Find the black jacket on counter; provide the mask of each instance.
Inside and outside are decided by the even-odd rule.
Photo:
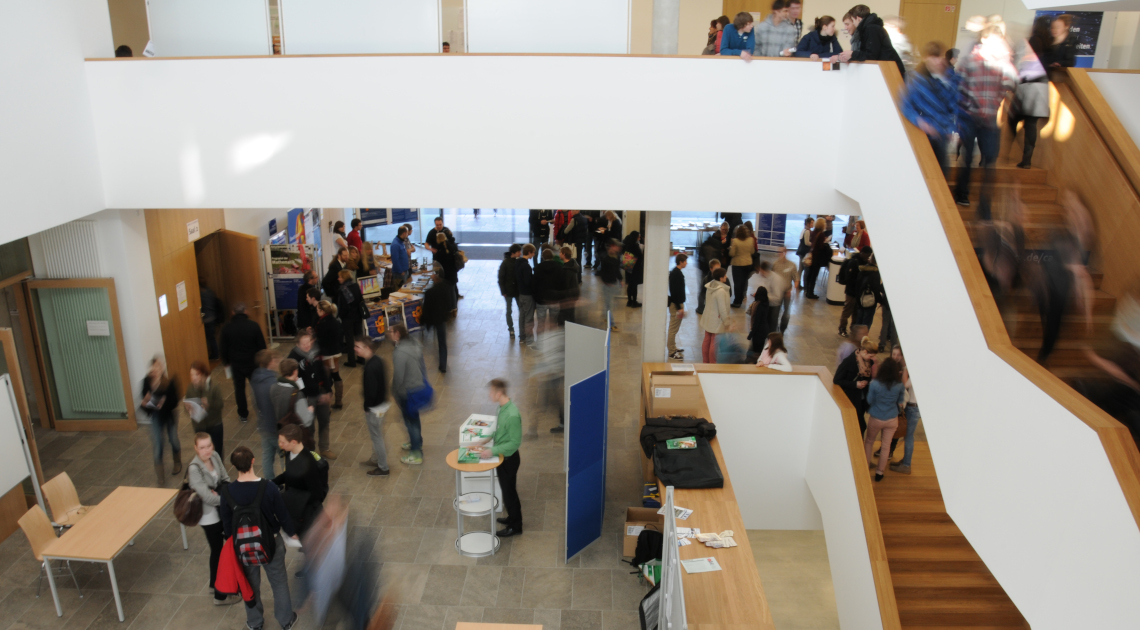
[[[222,328],[221,337],[220,352],[223,363],[241,372],[250,373],[256,366],[254,357],[258,351],[266,348],[266,343],[260,327],[257,323],[249,319],[248,315],[242,313],[234,315],[230,321]]]

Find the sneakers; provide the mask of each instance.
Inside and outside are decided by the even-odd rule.
[[[509,329],[509,336],[512,340],[513,339],[516,337],[515,332],[513,329]]]
[[[326,459],[333,460],[337,459],[337,454],[330,450],[326,449],[318,452],[320,456]]]
[[[674,361],[684,361],[684,354],[679,351],[670,354],[668,358]]]
[[[413,451],[407,455],[401,458],[401,462],[407,465],[422,465],[423,461],[421,452]]]
[[[387,476],[390,474],[390,470],[386,469],[381,469],[377,467],[365,473],[369,476]]]
[[[961,196],[955,198],[956,205],[963,206],[969,207],[970,203],[968,197]]]
[[[410,451],[411,449],[411,444],[410,442],[408,443],[404,443],[401,445],[401,449],[405,451]],[[375,464],[374,460],[372,464]]]
[[[891,471],[909,475],[911,474],[911,466],[903,464],[901,463],[892,463],[889,467]]]

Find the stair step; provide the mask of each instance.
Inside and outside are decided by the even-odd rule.
[[[958,527],[952,522],[892,522],[881,518],[881,528],[884,536],[898,537],[913,536],[946,536],[950,537],[962,535]]]
[[[1113,315],[1115,311],[1116,297],[1102,290],[1097,289],[1094,293],[1092,299],[1092,307],[1093,315]],[[1037,307],[1036,299],[1028,289],[1021,288],[1014,291],[1009,300],[1010,306],[1020,312],[1035,312]]]
[[[969,627],[978,630],[1003,630],[1011,628],[1030,628],[1018,611],[1010,613],[947,613],[909,612],[904,614],[900,612],[900,620],[903,628],[919,627],[931,630]]]
[[[891,562],[891,569],[892,580],[897,594],[900,588],[957,588],[980,587],[1000,587],[995,578],[983,567],[982,572],[962,573],[956,573],[944,571],[932,571],[912,572],[895,570],[895,562]]]
[[[884,537],[888,561],[892,561],[896,559],[917,559],[967,561],[980,559],[964,537],[944,537],[948,540],[941,544],[932,544],[929,540],[918,537]]]
[[[1028,203],[1024,205],[1023,220],[1038,223],[1047,223],[1059,225],[1063,225],[1065,215],[1064,210],[1060,205],[1053,203]],[[973,198],[970,206],[956,206],[963,220],[968,223],[977,219],[977,199]],[[998,219],[1002,214],[994,209]]]
[[[994,169],[995,181],[1002,183],[1008,183],[1019,182],[1023,184],[1048,184],[1048,171],[1040,168],[1022,169],[1016,168],[1013,162],[1008,164],[1000,164]],[[956,182],[962,167],[952,166],[948,178],[948,182]],[[973,168],[971,174],[971,181],[980,182],[983,176],[983,168]]]
[[[1019,185],[997,182],[992,187],[991,205],[995,205],[1006,199],[1012,200],[1015,192],[1019,192],[1021,200],[1026,203],[1054,203],[1057,199],[1057,189],[1051,186],[1041,184]],[[970,200],[976,202],[979,197],[982,184],[978,182],[972,182],[970,188]]]
[[[999,614],[1003,612],[1017,612],[1017,608],[999,586],[951,588],[918,588],[900,587],[896,585],[895,592],[900,612],[932,612],[955,613],[983,612],[993,614]]]

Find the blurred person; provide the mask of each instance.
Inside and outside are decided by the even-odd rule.
[[[342,624],[353,630],[388,630],[395,620],[386,620],[375,614],[377,608],[376,597],[378,589],[375,575],[368,560],[374,554],[372,550],[373,541],[368,541],[361,537],[349,549],[348,538],[348,505],[336,495],[330,495],[304,537],[305,561],[304,573],[309,593],[309,601],[316,627],[322,627],[331,608],[336,605],[343,610]]]
[[[205,535],[210,549],[209,564],[209,587],[213,592],[214,605],[228,605],[237,603],[242,600],[237,594],[228,595],[214,589],[219,561],[225,541],[219,511],[221,500],[218,490],[222,485],[230,483],[231,479],[210,435],[200,432],[194,435],[194,445],[195,455],[187,465],[187,478],[190,489],[198,495],[202,504],[202,515],[198,523]]]
[[[814,29],[810,31],[800,39],[795,52],[795,57],[808,58],[814,60],[829,59],[842,53],[842,48],[836,36],[836,23],[833,17],[824,15],[815,19]]]
[[[796,27],[788,20],[788,10],[786,0],[774,0],[771,13],[755,27],[755,38],[753,55],[757,57],[790,57],[795,52],[798,39]]]
[[[801,18],[802,14],[802,0],[787,0],[787,20],[796,30],[796,34],[795,41],[799,41],[802,37],[803,23]]]
[[[442,50],[442,53],[446,54],[451,52],[450,51],[450,46],[449,42],[443,42],[441,46]]]
[[[423,357],[422,346],[414,338],[410,337],[405,326],[400,323],[388,329],[395,346],[393,353],[393,376],[391,388],[392,397],[401,411],[409,437],[409,442],[403,444],[402,449],[408,453],[399,460],[406,465],[421,465],[423,461],[422,429],[419,409],[409,403],[409,397],[417,394],[429,386]]]
[[[621,275],[621,264],[618,256],[622,246],[619,241],[611,241],[607,246],[607,253],[601,262],[599,276],[603,284],[602,295],[603,317],[610,322],[611,332],[618,332],[618,326],[612,319],[613,303],[620,293],[622,280]]]
[[[871,247],[870,237],[866,229],[866,224],[862,219],[855,222],[851,240],[851,249],[860,250],[864,247]]]
[[[217,359],[219,355],[216,331],[216,326],[224,317],[221,303],[214,292],[208,287],[204,278],[199,277],[200,307],[201,318],[203,323],[207,347],[208,360],[212,361]],[[305,286],[302,286],[302,290],[299,294],[298,304],[298,320],[303,315],[302,305]],[[310,276],[306,275],[304,280],[308,281]]]
[[[117,58],[129,58],[133,57],[133,51],[129,46],[125,45],[120,45],[115,49],[114,56]]]
[[[279,363],[276,383],[270,389],[270,397],[278,429],[284,425],[300,423],[304,436],[303,440],[308,449],[315,449],[312,438],[312,425],[314,421],[315,410],[303,395],[300,382],[299,365],[296,360],[285,358]]]
[[[503,261],[499,266],[498,275],[498,284],[501,296],[504,298],[506,306],[506,320],[510,339],[515,338],[515,331],[512,314],[512,301],[517,304],[519,296],[516,268],[523,247],[517,244],[512,244],[504,254]],[[522,314],[520,305],[520,319]]]
[[[633,267],[625,271],[625,278],[627,293],[627,307],[640,308],[643,304],[637,300],[638,294],[638,288],[643,282],[644,254],[641,244],[641,234],[634,229],[625,238],[622,245],[623,254],[630,254],[634,259]]]
[[[558,307],[558,325],[562,326],[567,322],[576,322],[576,316],[575,308],[580,298],[580,283],[581,271],[573,257],[573,250],[569,247],[563,246],[559,251],[561,266],[560,271],[562,278],[562,285],[563,289]],[[601,265],[601,257],[598,257],[598,264]]]
[[[555,218],[553,210],[531,210],[529,218],[530,232],[531,239],[530,243],[534,245],[536,249],[543,244],[549,242],[551,231]],[[535,260],[536,265],[541,261]]]
[[[793,367],[788,358],[786,349],[784,345],[783,335],[778,332],[770,332],[766,339],[756,365],[779,371],[787,372],[791,372]]]
[[[752,257],[756,247],[756,239],[748,234],[747,228],[742,225],[736,228],[729,250],[732,274],[732,284],[734,291],[734,298],[731,304],[732,309],[742,307],[747,291],[748,280],[753,272],[753,262]]]
[[[882,481],[886,470],[890,452],[887,446],[898,427],[898,418],[905,408],[906,390],[902,381],[901,366],[891,358],[886,358],[879,367],[876,375],[867,388],[867,410],[870,416],[864,439],[865,454],[869,464],[876,467],[875,482]],[[881,447],[876,465],[873,458],[874,442],[881,435]]]
[[[250,380],[258,413],[258,430],[261,440],[263,458],[262,463],[264,476],[271,477],[275,475],[274,469],[275,457],[277,453],[276,434],[278,418],[274,408],[271,392],[277,380],[277,373],[281,359],[280,354],[270,350],[260,350],[256,356],[257,366]]]
[[[904,33],[906,25],[904,18],[896,16],[891,16],[883,19],[883,26],[889,37],[893,47],[899,56],[907,72],[913,71],[915,65],[913,50],[908,38]]]
[[[437,340],[438,358],[438,369],[440,373],[446,373],[448,356],[447,335],[446,325],[449,318],[452,305],[452,298],[449,287],[446,283],[442,282],[438,273],[433,273],[432,277],[434,284],[424,292],[422,306],[421,325],[433,329]]]
[[[845,63],[849,61],[895,61],[900,73],[905,80],[906,70],[898,53],[893,47],[890,37],[883,25],[883,21],[865,5],[860,4],[853,6],[843,20],[851,32],[851,49],[838,55],[840,61]]]
[[[759,261],[754,269],[756,273],[750,278],[748,291],[751,295],[755,295],[755,289],[763,286],[766,290],[768,305],[767,311],[760,314],[768,319],[766,328],[770,332],[779,330],[779,321],[782,299],[788,292],[789,288],[784,277],[774,271],[771,263],[767,261]],[[750,308],[750,315],[760,307],[754,309]]]
[[[860,325],[851,325],[850,334],[840,345],[836,352],[836,369],[851,354],[861,347],[862,341],[869,334],[869,327]]]
[[[726,220],[721,223],[719,232],[716,235],[719,240],[720,246],[719,258],[722,264],[726,269],[726,273],[728,273],[727,269],[730,264],[731,257],[730,253],[731,243],[731,234],[734,227]]]
[[[580,269],[592,264],[592,253],[588,245],[591,239],[589,229],[589,221],[587,216],[580,211],[575,210],[570,212],[570,222],[563,230],[565,237],[564,241],[574,246],[576,250],[576,258]],[[579,273],[579,283],[582,277]]]
[[[348,261],[345,266],[345,269],[351,272],[351,276],[354,280],[360,275],[361,265],[362,267],[360,250],[355,247],[350,245],[348,249]]]
[[[254,471],[255,458],[251,450],[244,446],[238,446],[229,457],[237,472],[237,479],[223,488],[220,514],[225,538],[238,536],[234,520],[235,513],[240,507],[249,506],[260,499],[261,524],[267,531],[262,531],[262,542],[269,557],[266,565],[242,566],[254,594],[255,604],[245,606],[246,626],[251,629],[264,628],[264,606],[260,591],[262,568],[264,570],[273,594],[274,617],[284,630],[292,630],[298,618],[292,607],[285,559],[286,546],[280,532],[297,541],[296,532],[281,495],[276,486],[267,479],[258,477]]]
[[[684,350],[678,348],[676,342],[676,336],[679,331],[681,323],[685,316],[686,288],[683,270],[687,267],[688,256],[684,253],[679,253],[674,257],[675,265],[670,272],[668,282],[669,293],[667,306],[669,315],[669,322],[667,338],[668,359],[680,361],[684,360]]]
[[[309,295],[310,290],[319,287],[316,274],[313,270],[304,271],[303,278],[303,283],[297,293],[297,311],[296,324],[298,331],[310,328],[314,326],[317,320],[316,308],[310,300]]]
[[[708,40],[705,48],[702,50],[701,55],[714,55],[718,54],[717,43],[722,33],[720,30],[721,26],[718,21],[715,19],[710,21],[708,36]]]
[[[837,368],[833,378],[833,383],[841,387],[855,408],[860,426],[861,434],[865,434],[867,429],[865,416],[866,408],[866,390],[871,380],[875,362],[875,357],[878,345],[876,341],[864,336],[856,349],[844,358]],[[868,461],[871,454],[868,450]]]
[[[1078,306],[1087,326],[1091,324],[1092,299],[1094,292],[1091,277],[1084,265],[1077,238],[1069,232],[1059,232],[1052,235],[1050,247],[1052,255],[1042,255],[1038,277],[1033,287],[1042,323],[1042,344],[1037,357],[1038,363],[1044,365],[1051,354],[1061,333],[1065,314],[1072,305]]]
[[[882,321],[880,334],[879,353],[885,352],[890,348],[894,347],[898,342],[897,332],[885,287],[880,284],[880,294],[879,296],[882,313]]]
[[[751,14],[746,12],[739,12],[735,17],[732,23],[724,26],[722,30],[721,45],[719,54],[723,56],[738,56],[747,61],[751,60],[753,50],[755,46],[755,36],[753,32],[754,20]]]
[[[490,456],[502,456],[503,460],[497,470],[504,505],[507,515],[496,520],[505,526],[495,534],[501,538],[523,534],[523,519],[520,501],[517,490],[517,476],[521,461],[518,452],[521,444],[522,430],[521,416],[517,408],[508,396],[506,380],[493,379],[488,385],[490,400],[499,405],[496,428],[493,437],[483,441],[483,445],[474,446],[470,450],[478,454],[487,451]],[[495,445],[489,448],[484,446],[491,439]]]
[[[519,341],[524,344],[533,339],[533,321],[535,309],[535,296],[534,271],[529,262],[535,255],[536,249],[534,245],[528,243],[522,247],[520,257],[515,266],[516,280],[516,286],[518,293],[517,301],[519,306]]]
[[[534,290],[536,305],[536,318],[539,335],[549,327],[548,326],[556,324],[559,316],[559,305],[565,288],[560,262],[556,262],[552,249],[543,249],[542,254],[543,262],[538,265],[534,272]]]
[[[870,328],[873,322],[876,308],[881,301],[882,289],[882,283],[875,256],[871,253],[860,265],[857,280],[858,284],[857,289],[858,295],[854,319],[854,323]]]
[[[458,284],[458,266],[457,262],[458,250],[454,239],[449,239],[445,233],[438,233],[436,237],[436,261],[442,268],[442,273],[437,274],[438,282],[448,285],[450,300],[450,310],[455,310],[457,301],[462,297],[459,293]]]
[[[799,260],[795,285],[797,290],[801,290],[803,287],[802,277],[805,271],[810,265],[806,265],[804,261],[807,254],[811,252],[812,248],[813,229],[815,220],[809,215],[804,220],[804,227],[799,238],[797,246],[796,255]]]
[[[337,313],[341,321],[341,330],[342,334],[341,349],[345,356],[345,367],[352,368],[356,367],[356,358],[351,346],[352,342],[356,335],[361,334],[363,321],[367,316],[367,309],[359,285],[354,279],[350,271],[346,269],[341,271],[339,275],[340,283],[336,297]]]
[[[266,347],[265,339],[259,324],[250,320],[246,312],[245,303],[238,303],[233,306],[231,320],[222,328],[220,351],[223,364],[229,368],[229,374],[233,381],[235,402],[240,421],[244,423],[248,420],[248,406],[245,386],[256,367],[255,355]]]
[[[1038,128],[1041,121],[1048,120],[1050,113],[1048,76],[1041,59],[1047,57],[1052,46],[1048,16],[1040,16],[1034,22],[1029,40],[1022,43],[1017,59],[1018,80],[1008,115],[1009,128],[1012,136],[1016,139],[1018,123],[1022,123],[1024,138],[1022,158],[1016,167],[1024,169],[1031,169],[1031,162],[1038,136]]]
[[[922,59],[915,72],[910,74],[901,108],[905,117],[926,134],[945,178],[949,170],[948,143],[956,131],[956,121],[958,110],[959,93],[956,82],[948,76],[948,66],[942,44],[938,42],[930,42],[922,48]]]
[[[273,479],[274,484],[278,486],[297,533],[303,536],[316,518],[328,493],[328,462],[322,462],[318,455],[305,447],[303,432],[299,425],[289,424],[281,427],[278,431],[278,447],[283,453],[285,461],[284,471]]]
[[[718,268],[712,274],[712,279],[706,286],[706,304],[705,312],[701,315],[699,324],[704,332],[704,338],[702,344],[702,360],[706,363],[716,363],[715,345],[717,335],[725,332],[727,323],[731,318],[729,294],[730,290],[725,281],[727,272],[722,268]]]
[[[1134,287],[1118,300],[1110,330],[1111,339],[1100,352],[1087,348],[1085,353],[1090,362],[1101,371],[1100,377],[1082,379],[1074,384],[1074,388],[1107,413],[1129,428],[1135,442],[1140,446],[1140,290]]]
[[[549,431],[555,434],[563,433],[564,429],[563,381],[565,369],[565,339],[564,328],[552,327],[539,335],[536,346],[538,353],[531,375],[537,382],[539,400],[547,409],[557,410],[558,424]],[[528,438],[537,437],[537,419],[533,418],[526,432]]]
[[[1017,72],[1010,61],[1010,51],[1000,28],[989,25],[981,34],[980,42],[958,65],[957,72],[961,79],[960,89],[965,95],[967,124],[960,124],[961,143],[963,148],[963,164],[959,172],[955,195],[958,205],[969,206],[970,179],[975,143],[981,152],[981,165],[984,171],[976,218],[983,221],[991,220],[991,197],[995,174],[993,168],[999,153],[1000,132],[997,126],[998,111],[1005,97],[1017,84]]]
[[[717,31],[715,45],[716,46],[714,54],[719,55],[721,50],[723,35],[723,28],[733,22],[725,15],[723,15],[716,19],[717,25]]]
[[[330,425],[331,413],[330,402],[333,382],[329,373],[320,357],[318,349],[314,343],[314,334],[303,330],[297,337],[294,347],[286,357],[297,362],[302,390],[308,405],[314,409],[315,420],[318,435],[317,444],[319,454],[326,459],[335,460],[337,455],[330,449]]]
[[[739,324],[734,320],[727,320],[723,334],[717,335],[715,347],[715,363],[728,365],[733,364],[743,364],[748,363],[748,351],[746,346],[741,340],[741,336],[738,332]]]
[[[433,262],[442,262],[440,259],[448,255],[448,249],[440,250],[438,235],[442,233],[451,245],[450,251],[452,254],[455,250],[454,246],[456,242],[455,237],[451,230],[444,225],[444,220],[441,216],[434,219],[434,227],[428,233],[425,238],[425,246],[433,255]]]
[[[825,218],[821,217],[816,219],[812,235],[812,249],[810,253],[811,261],[805,284],[805,297],[812,300],[819,299],[815,292],[820,270],[828,267],[832,254],[828,229],[828,223]]]
[[[191,420],[193,432],[209,435],[216,450],[224,453],[224,429],[222,419],[224,400],[220,385],[212,382],[209,367],[201,361],[193,361],[190,366],[190,383],[186,390],[185,399],[194,399],[198,409],[184,400],[184,407]]]
[[[722,220],[722,230],[726,236],[732,233],[733,230],[738,226],[743,224],[743,213],[735,212],[731,212],[729,213],[719,213]]]
[[[855,324],[860,323],[853,319],[859,300],[859,268],[869,260],[873,250],[868,246],[860,250],[856,254],[845,260],[838,272],[837,283],[844,285],[845,302],[840,317],[838,335],[842,337],[848,337],[847,325],[850,318]]]
[[[712,273],[717,269],[723,267],[718,259],[713,259],[709,265],[709,271],[702,276],[700,283],[700,288],[698,296],[698,307],[695,312],[699,315],[703,314],[706,298],[707,289],[705,288],[708,283],[712,281]]]
[[[624,238],[622,222],[613,211],[607,211],[604,215],[596,231],[596,242],[598,267],[600,265],[601,257],[605,255],[605,244],[612,240],[616,240],[620,241]]]
[[[1072,32],[1072,16],[1068,14],[1062,14],[1055,17],[1050,25],[1050,33],[1052,37],[1052,46],[1046,59],[1042,60],[1048,69],[1052,70],[1075,67],[1076,63],[1076,57],[1079,41],[1077,34]]]
[[[338,310],[336,306],[327,300],[323,300],[317,304],[318,319],[315,328],[315,338],[320,358],[329,374],[335,396],[331,409],[342,409],[343,389],[343,382],[339,373],[339,362],[342,355],[343,345],[343,328],[341,322],[337,317]]]
[[[170,441],[173,463],[172,475],[176,475],[182,471],[182,466],[176,413],[180,398],[179,386],[177,377],[168,375],[164,358],[157,354],[151,361],[147,375],[143,380],[141,388],[142,396],[141,406],[150,414],[154,465],[156,475],[157,487],[165,487],[163,456],[164,439]]]
[[[362,375],[363,406],[365,413],[365,424],[368,429],[372,451],[372,457],[362,463],[371,469],[365,474],[371,476],[388,476],[390,472],[382,427],[383,420],[390,406],[388,402],[388,384],[385,365],[382,359],[375,354],[376,344],[369,337],[361,336],[354,341],[355,349],[365,363]]]
[[[768,287],[760,283],[752,292],[753,301],[749,308],[749,317],[750,327],[747,339],[751,342],[750,349],[753,356],[759,356],[762,352],[768,336],[771,331],[769,319],[766,314],[769,309]]]
[[[405,227],[401,226],[398,230],[397,235],[390,245],[389,252],[391,260],[391,266],[390,270],[392,277],[388,284],[393,287],[400,287],[410,270],[411,258],[408,250],[410,237],[410,233]]]
[[[950,48],[946,50],[944,57],[947,64],[947,73],[953,73],[960,57],[960,51],[956,48]]]
[[[696,311],[699,316],[703,311],[705,292],[704,285],[711,279],[712,263],[716,261],[716,266],[721,266],[720,257],[721,244],[720,243],[719,232],[712,234],[701,243],[697,251],[698,268],[702,279],[698,293],[698,306]]]
[[[785,333],[790,321],[791,298],[793,287],[798,279],[796,264],[787,259],[787,247],[781,243],[776,250],[777,257],[772,263],[771,269],[774,274],[783,280],[782,286],[784,290],[782,296],[774,296],[779,297],[782,313],[778,321],[778,329],[781,334]],[[776,330],[775,319],[772,328]]]

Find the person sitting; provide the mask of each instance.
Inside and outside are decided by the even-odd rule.
[[[804,58],[809,58],[814,60],[829,59],[842,53],[842,48],[836,36],[836,23],[834,18],[830,16],[816,17],[814,29],[802,37],[793,56]]]

